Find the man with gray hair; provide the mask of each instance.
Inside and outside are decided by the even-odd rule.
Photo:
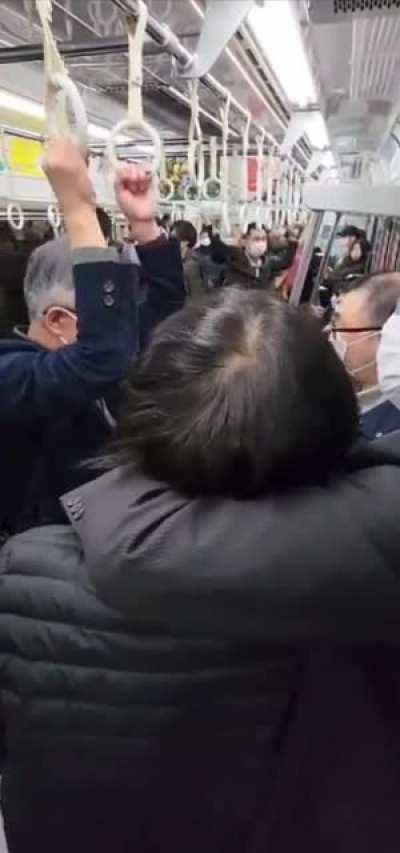
[[[378,371],[379,352],[382,342],[382,329],[394,313],[400,298],[400,272],[382,272],[366,276],[353,283],[339,299],[336,306],[332,326],[332,342],[339,356],[344,363],[352,379],[358,398],[360,413],[360,424],[362,432],[367,439],[377,438],[400,429],[400,410],[388,399]]]
[[[71,332],[75,334],[75,289],[71,251],[68,237],[64,236],[48,242],[34,250],[28,261],[24,282],[24,295],[30,323],[29,333],[45,345],[50,346],[55,336],[63,344],[68,343],[67,336],[67,329],[60,329],[60,321],[63,326],[71,321]],[[17,329],[17,334],[21,334]]]
[[[65,492],[96,475],[83,463],[97,454],[111,437],[113,421],[110,411],[122,380],[126,378],[132,358],[139,349],[139,336],[146,336],[154,324],[183,303],[185,296],[178,244],[161,238],[155,219],[151,180],[143,168],[130,165],[119,166],[115,189],[118,204],[130,223],[136,238],[142,278],[146,277],[149,296],[140,315],[136,297],[140,268],[118,258],[116,249],[107,247],[93,202],[93,192],[86,165],[77,144],[69,140],[55,140],[48,145],[47,173],[64,215],[67,236],[44,245],[34,252],[28,264],[24,289],[29,316],[29,328],[15,330],[12,337],[0,341],[0,542],[10,534],[34,526],[67,521],[58,498]]]

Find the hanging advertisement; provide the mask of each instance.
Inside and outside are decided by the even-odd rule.
[[[44,174],[41,168],[40,163],[43,151],[43,146],[39,141],[7,134],[6,139],[7,160],[10,171],[15,174],[33,178],[43,178]]]
[[[250,157],[247,159],[248,175],[248,191],[254,194],[257,190],[257,181],[258,165],[256,157]]]

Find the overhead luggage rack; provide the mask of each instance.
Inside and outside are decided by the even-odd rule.
[[[336,183],[305,183],[304,190],[304,204],[313,211],[323,212],[327,211],[357,215],[383,216],[396,218],[400,217],[400,187],[389,185],[380,186],[357,183]]]

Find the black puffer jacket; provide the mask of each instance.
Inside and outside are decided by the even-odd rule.
[[[341,643],[400,642],[400,530],[398,508],[400,485],[400,440],[392,437],[389,444],[353,456],[347,477],[331,486],[246,503],[189,501],[138,475],[128,478],[117,470],[66,498],[65,505],[75,528],[39,528],[8,541],[0,556],[0,683],[5,716],[7,753],[2,792],[10,853],[24,853],[33,839],[38,851],[75,851],[230,853],[252,852],[255,828],[267,821],[274,796],[274,782],[288,741],[309,652]]]

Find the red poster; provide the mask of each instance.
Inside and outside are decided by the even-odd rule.
[[[257,159],[253,157],[249,157],[247,161],[248,165],[248,192],[257,192]]]

